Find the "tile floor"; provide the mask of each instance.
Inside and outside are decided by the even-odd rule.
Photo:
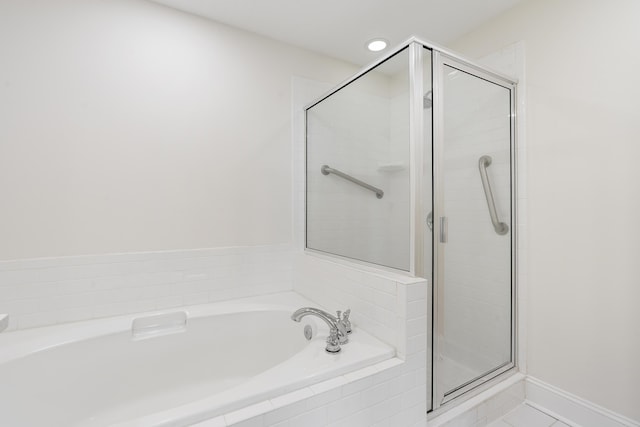
[[[510,412],[505,415],[501,418],[487,425],[487,427],[569,427],[568,425],[558,420],[543,412],[523,403]]]

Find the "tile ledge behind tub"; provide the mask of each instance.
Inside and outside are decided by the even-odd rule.
[[[305,257],[313,258],[360,273],[382,278],[394,281],[400,284],[408,285],[425,281],[425,278],[412,276],[411,274],[375,266],[376,265],[350,260],[350,259],[323,253],[311,250],[305,250],[300,254]]]
[[[10,314],[8,330],[26,329],[70,322],[186,306],[288,291],[292,291],[293,249],[289,244],[258,246],[236,247],[76,256],[0,261],[0,313]]]

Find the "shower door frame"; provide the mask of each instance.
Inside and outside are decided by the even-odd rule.
[[[457,56],[434,50],[432,58],[433,112],[433,155],[432,159],[433,171],[433,216],[434,220],[433,233],[433,255],[432,338],[432,412],[436,411],[451,401],[459,400],[464,396],[472,397],[467,393],[497,377],[516,368],[517,364],[517,241],[517,207],[516,104],[516,95],[517,81],[510,78],[487,70],[483,67],[471,63]],[[438,385],[438,378],[442,373],[437,364],[438,356],[442,347],[440,340],[444,326],[444,291],[445,279],[444,256],[444,244],[436,235],[436,218],[446,217],[444,210],[444,174],[443,170],[444,150],[444,107],[443,100],[444,66],[452,67],[479,79],[492,83],[509,90],[510,96],[510,223],[511,267],[510,282],[511,298],[511,324],[510,361],[501,365],[479,377],[460,386],[449,393]]]

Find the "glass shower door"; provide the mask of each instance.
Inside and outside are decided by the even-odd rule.
[[[436,188],[434,227],[436,316],[435,320],[434,385],[434,409],[513,366],[514,362],[513,344],[512,239],[512,185],[513,87],[449,59],[443,59],[439,66],[441,107],[440,114],[441,133],[434,148]]]

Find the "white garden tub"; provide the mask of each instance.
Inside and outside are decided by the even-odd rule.
[[[0,334],[0,426],[20,427],[25,426],[184,426],[231,411],[393,357],[394,349],[356,328],[341,352],[335,355],[324,352],[327,327],[318,319],[306,317],[301,324],[293,322],[289,317],[295,309],[312,304],[293,292],[164,311],[163,316],[131,315]],[[303,325],[313,323],[318,332],[310,342],[304,338]],[[136,322],[135,335],[132,329],[133,320],[143,318]],[[356,325],[358,313],[351,315]],[[159,328],[149,327],[160,322]]]

